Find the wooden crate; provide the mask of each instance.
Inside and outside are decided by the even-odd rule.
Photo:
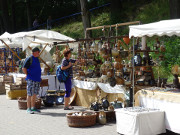
[[[0,75],[0,82],[4,82],[4,76],[2,75]]]
[[[9,99],[18,99],[20,97],[26,97],[27,95],[27,90],[25,89],[21,89],[17,90],[6,90],[6,98]]]
[[[27,88],[27,84],[22,84],[21,87],[21,89],[26,89]]]
[[[4,77],[4,81],[12,81],[13,83],[13,76],[9,76],[5,75]]]
[[[12,84],[7,84],[6,82],[5,87],[5,89],[8,90],[16,90],[21,89],[21,85],[14,84],[10,83]]]
[[[27,84],[26,83],[25,77],[17,77],[16,80],[16,84],[21,84],[19,85],[23,84]]]
[[[4,85],[0,85],[0,94],[5,94],[6,93],[5,86]]]
[[[11,83],[13,83],[13,76],[9,76],[5,75],[6,76],[0,76],[0,82]]]
[[[42,79],[42,81],[40,83],[40,87],[44,87],[49,86],[48,81],[48,79]]]

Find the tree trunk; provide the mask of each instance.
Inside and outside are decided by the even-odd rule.
[[[28,28],[31,28],[32,26],[32,20],[31,16],[31,12],[30,8],[31,10],[30,5],[30,0],[26,0],[27,14],[28,24]]]
[[[8,9],[7,0],[0,0],[0,6],[2,13],[3,24],[5,29],[7,32],[11,32],[10,18],[9,15],[8,11],[10,11]]]
[[[169,0],[170,10],[170,17],[171,19],[175,19],[180,18],[180,0]]]
[[[87,34],[86,32],[86,28],[90,28],[91,26],[90,15],[87,5],[87,0],[80,0],[81,7],[82,17],[83,24],[85,36],[85,38],[92,37],[92,35],[91,31],[87,31]]]
[[[16,20],[15,7],[15,1],[13,0],[11,0],[11,5],[12,19],[12,31],[13,33],[16,32]]]

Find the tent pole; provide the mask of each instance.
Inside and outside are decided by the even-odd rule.
[[[4,46],[7,46],[12,53],[20,60],[22,59],[17,55],[17,53],[12,50],[3,40],[0,41],[6,45]]]
[[[45,49],[47,47],[48,43],[46,43],[45,47],[42,49],[39,55],[40,56]]]
[[[134,57],[135,53],[134,48],[134,36],[133,38],[133,64],[132,62],[133,66],[133,90],[132,88],[133,92],[133,97],[132,100],[133,98],[132,104],[134,108],[134,78],[135,80],[134,75],[135,71],[134,62]]]
[[[39,59],[50,69],[51,69],[49,65],[47,65],[45,61],[39,56]],[[29,46],[27,47],[31,50],[33,49]]]

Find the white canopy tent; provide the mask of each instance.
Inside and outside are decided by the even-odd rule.
[[[180,36],[180,19],[174,19],[172,20],[165,20],[157,22],[141,25],[135,25],[129,26],[130,30],[129,32],[129,36],[130,38],[133,37],[133,58],[134,56],[134,37],[142,37],[146,36],[151,37],[156,35],[157,36],[174,36],[172,35]],[[174,114],[174,112],[172,111],[168,111],[172,109],[173,110],[172,108],[168,108],[166,114],[166,127],[167,129],[177,133],[180,133],[180,131],[179,129],[177,130],[175,125],[179,125],[176,123],[179,121],[174,121],[174,118],[172,118],[177,116],[173,116]],[[133,96],[134,94],[134,63],[133,65]],[[133,97],[133,102],[134,100],[134,95]],[[152,104],[154,104],[154,99]],[[165,104],[165,103],[163,100],[163,104]],[[147,102],[147,101],[148,100],[144,101]],[[165,106],[167,105],[163,105]],[[160,103],[159,104],[160,106]]]
[[[174,19],[172,20],[165,20],[157,22],[141,25],[133,25],[129,26],[130,30],[129,35],[130,39],[132,37],[141,37],[146,36],[151,37],[155,35],[160,36],[166,35],[169,36],[174,36],[172,35],[180,36],[180,19]]]
[[[22,47],[24,51],[29,45],[31,47],[35,45],[40,44],[44,45],[47,44],[52,45],[53,43],[53,42],[70,41],[75,41],[75,40],[69,37],[54,31],[46,30],[35,30],[37,31],[23,32],[19,32],[14,34],[10,34],[6,32],[2,35],[0,36],[0,40],[2,40],[11,47]],[[0,46],[1,48],[4,47],[4,44],[0,43]]]
[[[50,55],[49,52],[53,46],[54,42],[71,41],[75,41],[75,40],[69,37],[54,31],[46,30],[34,30],[36,31],[23,32],[19,32],[14,34],[10,34],[7,32],[0,36],[1,43],[0,41],[0,48],[8,47],[10,48],[14,48],[18,47],[23,49],[23,51],[27,49],[27,48],[31,48],[38,45],[41,45],[43,49],[42,50],[43,54],[42,52],[41,59],[49,68],[49,66],[44,62],[48,60],[53,61],[49,59],[48,59]],[[27,53],[30,52],[32,51],[27,51]],[[43,50],[45,49],[46,51]],[[15,53],[14,54],[17,56]]]

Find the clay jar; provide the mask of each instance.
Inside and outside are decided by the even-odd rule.
[[[101,73],[104,75],[106,75],[107,74],[106,69],[106,68],[105,64],[102,64],[100,68]]]
[[[166,50],[164,45],[161,45],[160,47],[160,51],[163,52],[167,51]]]
[[[118,62],[114,62],[114,67],[116,70],[120,69],[120,63]]]
[[[116,62],[121,62],[122,59],[120,58],[122,57],[118,57],[118,56],[114,58]]]
[[[113,77],[114,73],[112,72],[114,71],[112,67],[111,69],[108,69],[107,74],[107,76],[108,78]]]
[[[115,80],[116,78],[116,84],[121,85],[125,84],[124,83],[124,79],[120,77],[116,77]]]
[[[104,111],[100,111],[99,114],[98,118],[98,122],[103,125],[105,125],[107,121],[106,118],[106,113]]]
[[[119,55],[119,50],[118,52],[117,48],[113,48],[111,51],[113,57],[115,57]]]
[[[106,59],[109,57],[107,54],[103,54],[102,56],[105,60]]]
[[[106,67],[111,67],[111,62],[109,61],[105,61],[104,63]]]
[[[106,54],[106,48],[101,48],[99,53],[101,56]]]
[[[129,37],[124,37],[123,40],[127,45],[128,43],[129,45],[130,41]]]

